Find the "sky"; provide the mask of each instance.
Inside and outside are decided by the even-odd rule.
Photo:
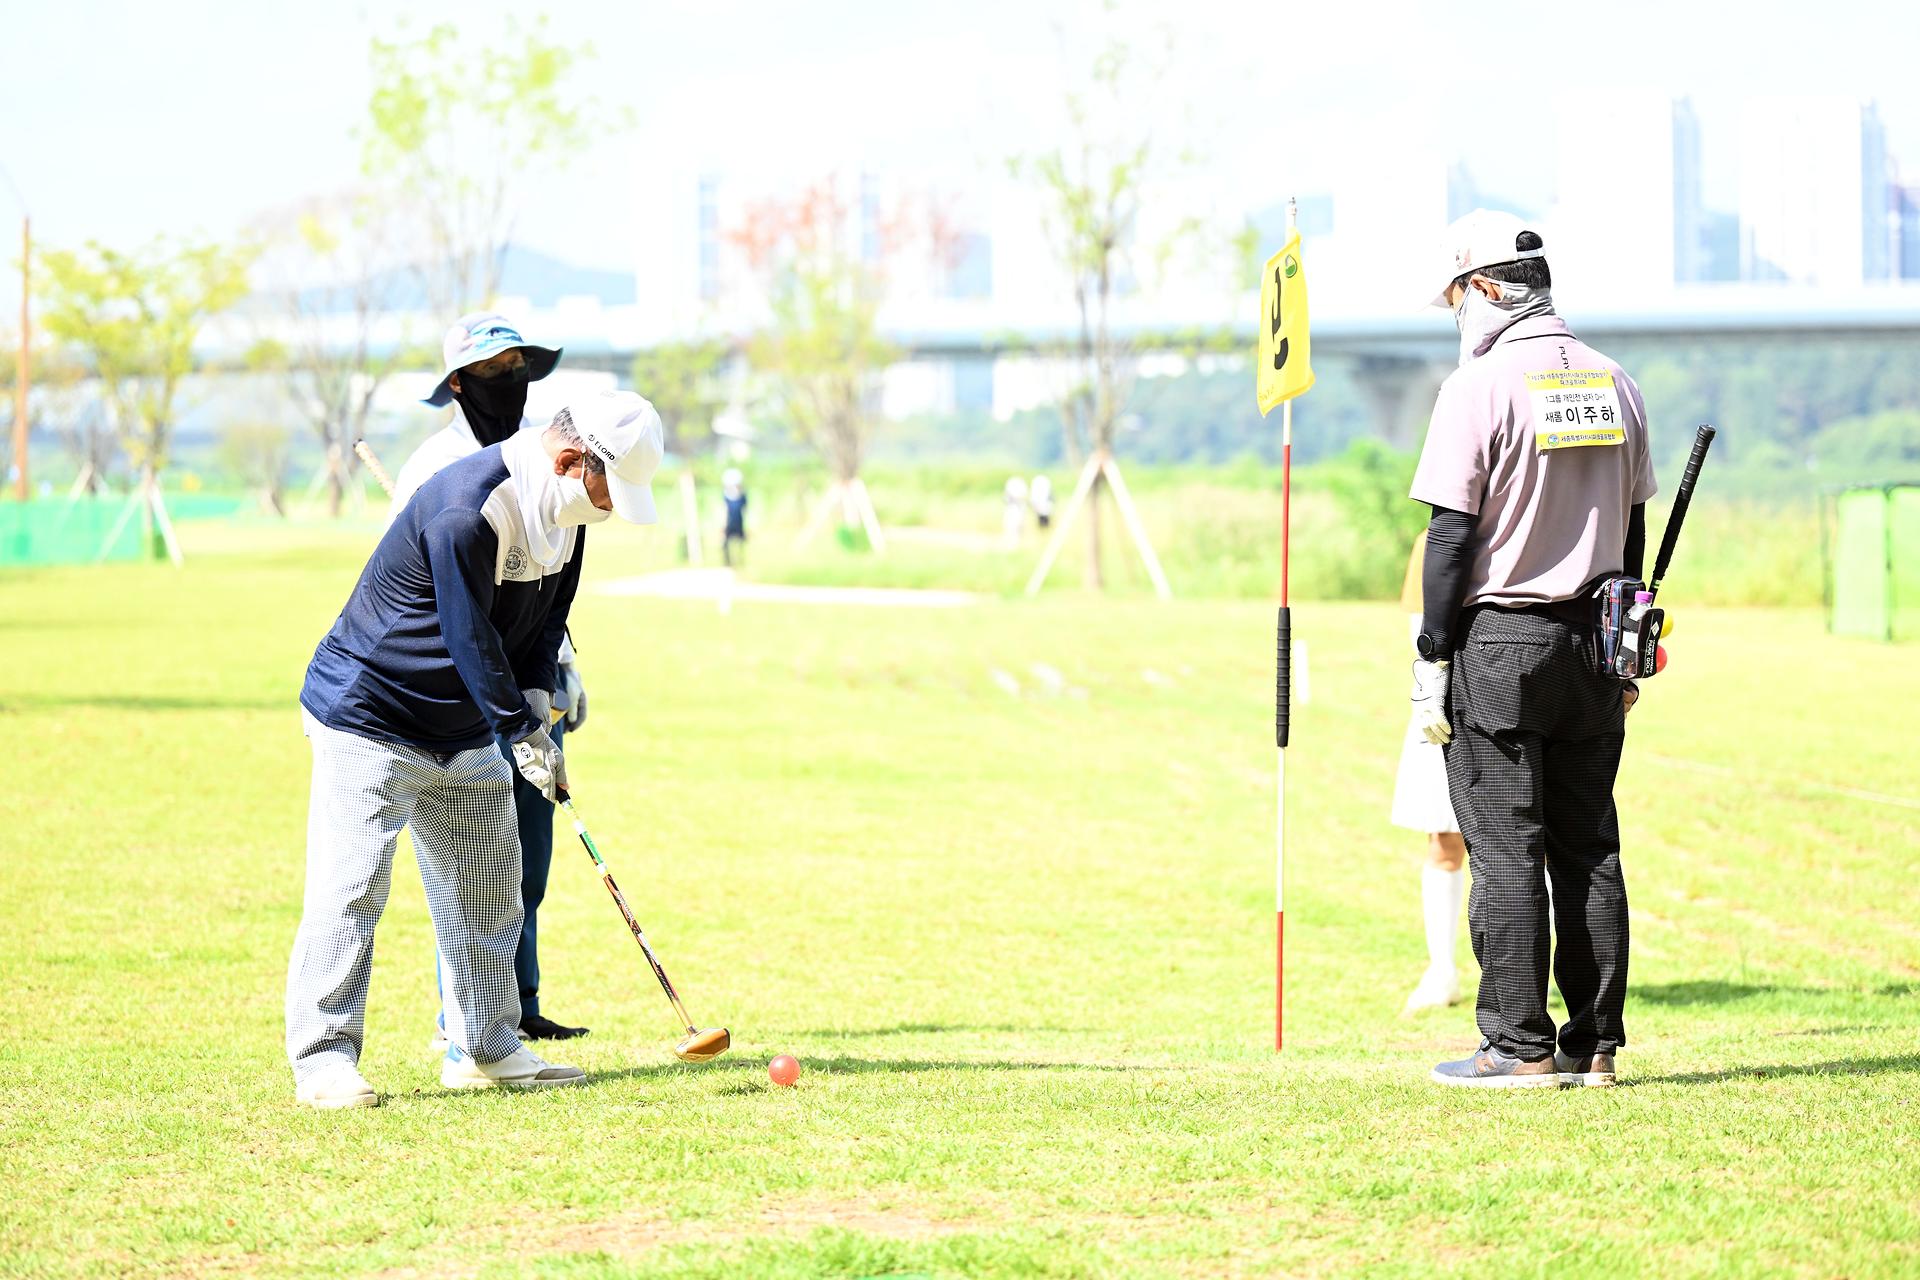
[[[1119,5],[1119,17],[1083,0],[973,0],[964,6],[896,1],[582,0],[545,6],[554,38],[594,46],[581,86],[611,110],[594,149],[562,173],[532,175],[519,238],[578,264],[623,270],[634,260],[633,202],[648,198],[648,174],[674,165],[911,168],[950,175],[957,185],[1004,172],[1005,158],[1058,130],[1062,78],[1105,24],[1172,37],[1169,71],[1153,110],[1157,129],[1194,154],[1196,180],[1249,208],[1343,185],[1391,161],[1378,140],[1399,138],[1464,159],[1481,188],[1538,211],[1553,197],[1552,94],[1632,85],[1692,97],[1703,122],[1707,203],[1732,207],[1740,98],[1753,93],[1842,93],[1876,101],[1908,180],[1920,180],[1919,7],[1907,0],[1831,0],[1817,9],[1768,1],[1613,0],[1606,5],[1200,0]],[[189,6],[66,0],[12,7],[0,59],[0,227],[30,209],[38,242],[137,244],[159,234],[230,237],[266,210],[351,185],[359,172],[357,129],[366,112],[368,39],[450,20],[480,49],[525,4],[400,2],[354,8],[221,0]]]

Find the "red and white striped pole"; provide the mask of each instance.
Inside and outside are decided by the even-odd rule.
[[[1274,1045],[1277,1053],[1283,1048],[1285,931],[1284,926],[1284,887],[1286,784],[1286,748],[1288,744],[1291,694],[1290,663],[1290,509],[1292,398],[1282,403],[1283,467],[1282,578],[1276,633],[1276,826],[1275,899],[1276,904]],[[1295,199],[1289,198],[1287,230],[1290,241],[1296,227],[1297,209]]]

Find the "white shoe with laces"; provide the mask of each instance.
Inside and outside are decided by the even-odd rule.
[[[373,1107],[378,1105],[378,1095],[353,1064],[339,1061],[320,1068],[297,1084],[296,1097],[300,1104],[319,1110]]]
[[[1402,1014],[1411,1014],[1432,1008],[1443,1008],[1459,1003],[1461,999],[1461,993],[1456,972],[1429,969],[1407,999]]]
[[[522,1044],[507,1058],[495,1063],[479,1063],[455,1046],[449,1046],[441,1071],[441,1083],[450,1089],[482,1089],[500,1087],[528,1089],[579,1085],[585,1083],[585,1073],[577,1067],[549,1064]]]

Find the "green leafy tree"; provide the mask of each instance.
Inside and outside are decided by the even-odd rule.
[[[229,424],[221,435],[220,460],[225,469],[255,491],[266,509],[283,517],[287,514],[284,493],[287,467],[291,450],[291,432],[281,423],[242,421]]]
[[[650,401],[661,415],[668,452],[683,459],[690,458],[711,434],[715,418],[728,401],[721,377],[733,347],[722,339],[697,339],[663,343],[637,352],[630,369],[635,388]]]
[[[400,251],[402,231],[391,198],[375,189],[311,201],[263,220],[259,228],[264,251],[259,266],[262,338],[249,354],[249,367],[284,374],[291,400],[319,439],[330,514],[338,518],[359,468],[352,444],[363,436],[377,391],[396,367],[417,357],[408,342],[376,342],[376,326],[392,317],[404,268]]]
[[[245,296],[253,248],[161,241],[129,254],[90,241],[82,250],[44,250],[38,281],[41,322],[49,334],[72,347],[91,368],[143,490],[153,490],[168,459],[180,384],[193,368],[193,344],[204,323]]]
[[[370,178],[393,187],[416,217],[413,256],[427,302],[435,314],[448,317],[488,304],[497,292],[516,217],[515,192],[529,170],[563,163],[585,148],[590,117],[604,129],[607,116],[576,91],[579,66],[592,55],[589,48],[549,42],[544,17],[529,24],[513,16],[494,42],[480,44],[472,31],[440,23],[418,38],[373,41],[369,52],[373,84],[363,145],[363,168]]]
[[[835,480],[846,484],[858,477],[878,416],[872,403],[879,375],[898,353],[880,334],[877,317],[885,281],[880,264],[862,257],[844,205],[830,182],[821,182],[793,201],[768,201],[753,208],[733,237],[766,280],[770,322],[748,345],[749,362],[771,380],[778,406],[798,436],[821,455]]]
[[[1133,381],[1134,349],[1114,328],[1114,311],[1118,300],[1137,286],[1142,272],[1165,262],[1177,241],[1193,234],[1194,224],[1184,221],[1168,237],[1149,244],[1140,233],[1141,208],[1165,173],[1189,159],[1155,141],[1150,104],[1165,74],[1167,45],[1144,49],[1113,36],[1098,51],[1083,82],[1066,95],[1066,137],[1055,147],[1014,157],[1009,167],[1040,193],[1050,245],[1071,290],[1078,323],[1074,340],[1060,352],[1075,370],[1061,406],[1064,453],[1074,464],[1094,453],[1113,454]],[[1103,585],[1100,512],[1106,484],[1103,474],[1095,473],[1087,498],[1086,582],[1096,588]]]

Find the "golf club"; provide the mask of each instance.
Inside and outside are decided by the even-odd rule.
[[[1702,423],[1698,428],[1689,459],[1678,487],[1648,588],[1649,599],[1656,597],[1671,560],[1705,456],[1716,434],[1716,428]]]
[[[730,1047],[730,1034],[726,1028],[698,1029],[686,1012],[673,986],[651,947],[566,790],[557,792],[557,802],[566,813],[647,960],[688,1035],[674,1047],[675,1056],[686,1062],[705,1062],[723,1053]]]
[[[355,441],[353,449],[388,496],[392,497],[394,490],[394,481],[380,461],[369,443],[363,438]]]

